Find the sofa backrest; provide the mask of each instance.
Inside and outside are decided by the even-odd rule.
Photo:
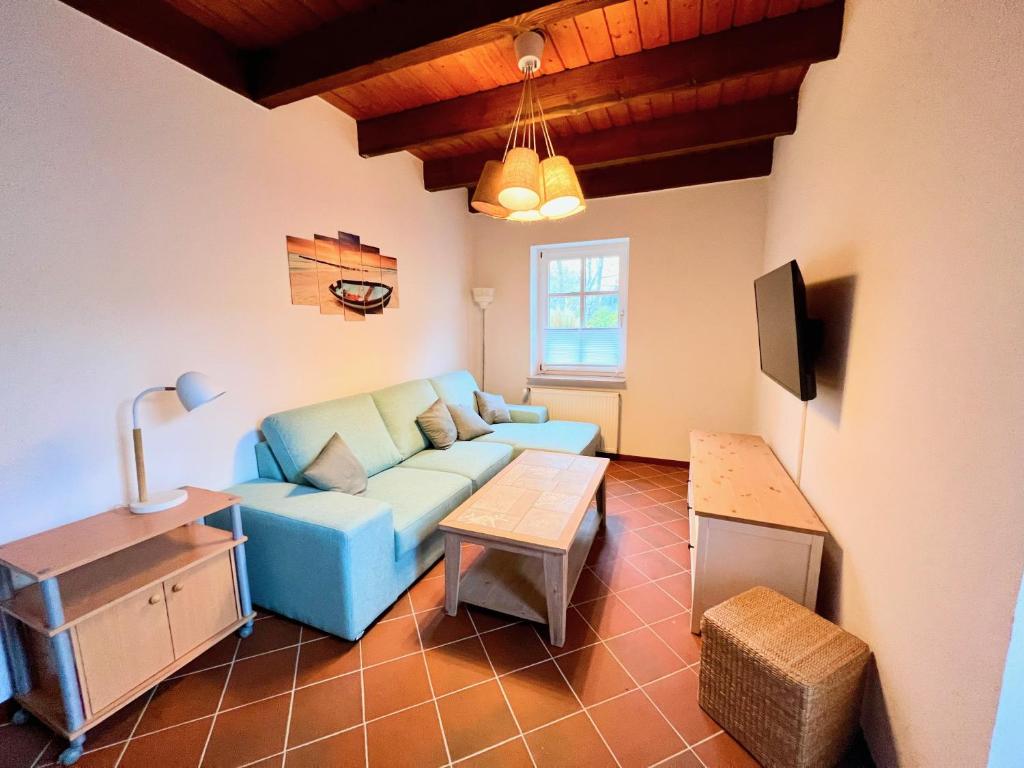
[[[273,414],[262,421],[262,430],[286,478],[293,483],[304,483],[303,472],[323,448],[333,434],[338,433],[347,444],[370,476],[396,465],[402,458],[370,394],[360,394]]]
[[[475,379],[469,371],[460,370],[429,379],[438,396],[446,403],[466,406],[478,413],[475,393],[479,388]]]
[[[429,447],[430,443],[416,422],[416,418],[431,406],[439,397],[427,379],[417,379],[374,391],[371,396],[402,458],[405,459]]]

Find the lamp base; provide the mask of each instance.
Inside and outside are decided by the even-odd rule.
[[[146,502],[138,501],[132,502],[128,505],[132,513],[139,514],[147,514],[166,510],[178,506],[186,501],[188,497],[187,491],[182,488],[150,494]]]

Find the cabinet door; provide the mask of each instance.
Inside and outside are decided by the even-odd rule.
[[[163,591],[160,585],[117,603],[75,626],[78,653],[85,681],[90,711],[96,713],[171,663],[174,659]]]
[[[225,552],[163,583],[167,599],[167,607],[175,657],[184,655],[235,621],[239,616],[236,598],[234,574],[231,561],[232,552]]]

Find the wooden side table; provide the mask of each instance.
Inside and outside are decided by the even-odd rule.
[[[189,486],[187,501],[177,508],[139,516],[122,507],[0,546],[0,627],[8,653],[15,696],[21,707],[13,721],[24,724],[30,713],[70,740],[59,760],[63,765],[72,765],[81,755],[86,732],[234,631],[244,638],[252,633],[253,621],[238,496]],[[231,507],[232,532],[195,524],[198,519]],[[14,591],[12,570],[28,577],[34,583]]]

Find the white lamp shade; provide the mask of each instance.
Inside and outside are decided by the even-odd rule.
[[[179,376],[176,383],[176,390],[178,398],[186,410],[190,411],[215,399],[224,394],[225,390],[216,385],[209,377],[200,372],[190,371]]]
[[[492,303],[494,298],[495,289],[486,287],[474,287],[472,290],[473,301],[482,309],[484,309]]]

